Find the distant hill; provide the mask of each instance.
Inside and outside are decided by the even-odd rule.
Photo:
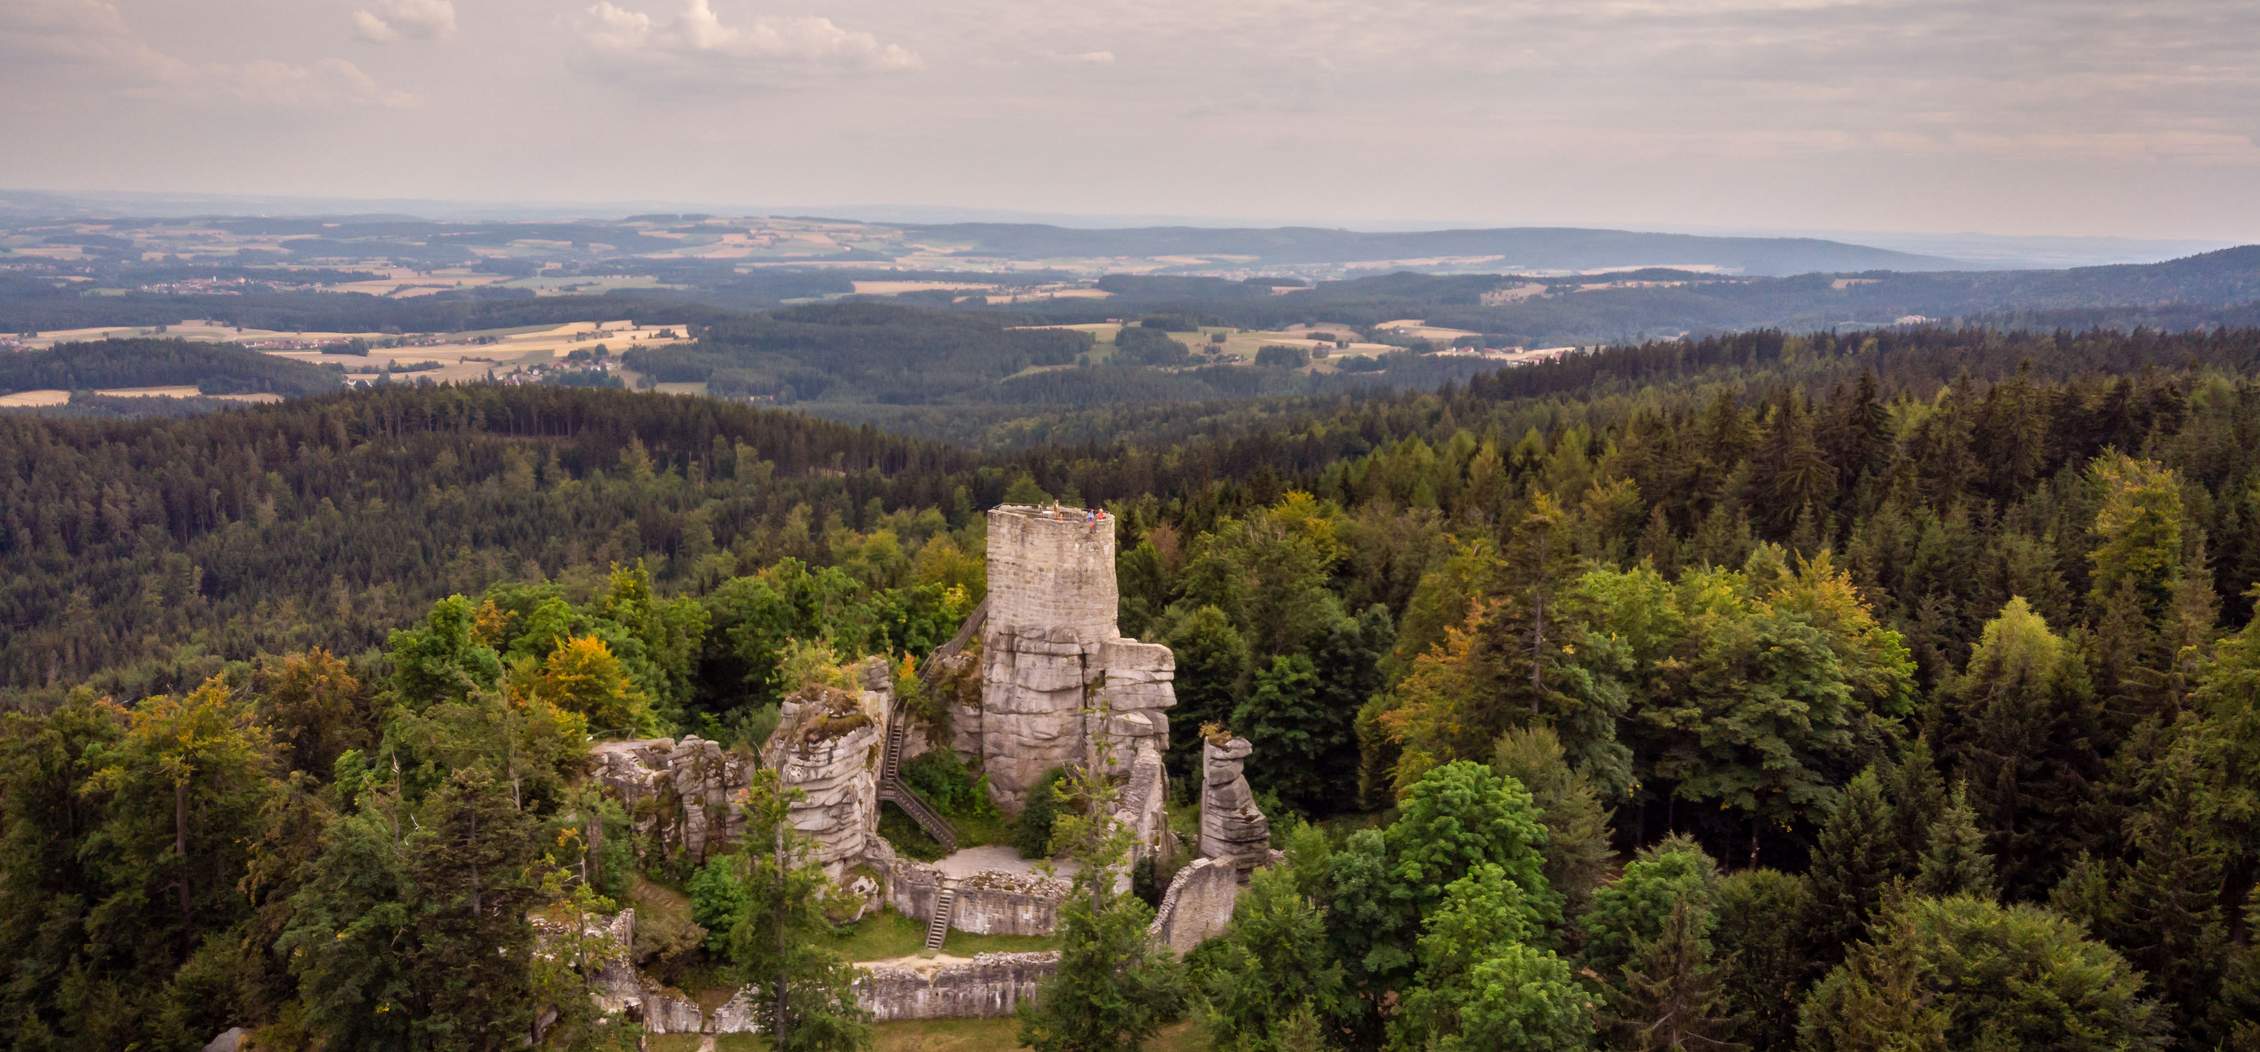
[[[1813,238],[1724,237],[1576,228],[1511,228],[1392,232],[1365,232],[1307,227],[1255,228],[1150,227],[1117,229],[1080,229],[1038,224],[961,223],[905,226],[903,230],[922,240],[968,245],[960,254],[1032,259],[1091,256],[1154,257],[1252,257],[1251,265],[1329,264],[1496,256],[1499,269],[1557,271],[1657,265],[1715,267],[1745,274],[1767,275],[1878,270],[1936,271],[1968,266],[1953,260]]]
[[[194,386],[205,395],[267,393],[289,396],[314,394],[337,389],[343,384],[340,371],[225,344],[167,339],[121,339],[63,344],[49,350],[0,353],[0,394],[31,390],[87,390],[150,387]]]

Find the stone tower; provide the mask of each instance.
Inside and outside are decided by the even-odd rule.
[[[1100,752],[1119,770],[1129,770],[1149,748],[1157,755],[1167,741],[1166,709],[1174,704],[1173,658],[1168,649],[1119,636],[1114,521],[1083,510],[1004,505],[987,513],[988,615],[982,630],[981,690],[978,708],[961,707],[953,713],[953,746],[981,763],[999,807],[1015,814],[1047,769],[1085,762]]]

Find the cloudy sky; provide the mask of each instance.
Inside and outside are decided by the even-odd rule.
[[[2260,240],[2260,1],[2238,0],[1073,0],[0,0],[0,187],[544,201],[670,201],[757,206],[894,203],[1042,212],[1344,222],[1544,222],[1728,229],[1943,230]]]

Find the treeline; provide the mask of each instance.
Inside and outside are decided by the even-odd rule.
[[[1873,271],[1843,278],[1825,272],[1776,278],[1659,270],[1577,277],[1397,273],[1318,283],[1307,291],[1275,296],[1265,284],[1187,276],[1108,275],[1098,285],[1112,295],[1106,300],[1056,300],[1012,305],[1012,311],[1059,323],[1098,321],[1110,316],[1180,313],[1214,324],[1260,329],[1316,320],[1365,327],[1415,316],[1435,325],[1477,331],[1507,343],[1533,346],[1635,341],[1687,333],[1713,333],[1768,326],[1795,330],[1889,325],[1909,315],[1945,320],[1978,320],[2011,314],[2040,315],[2043,325],[2067,325],[2082,317],[2095,324],[2127,329],[2144,323],[2207,327],[2221,323],[2216,311],[2260,303],[2260,246],[2246,246],[2155,264],[2031,271],[1912,273]],[[1537,291],[1501,298],[1496,293],[1516,286]]]
[[[60,344],[49,350],[0,354],[0,392],[48,389],[77,390],[191,385],[204,395],[259,393],[298,396],[337,390],[343,383],[341,372],[333,368],[287,359],[221,343],[150,338],[136,338]]]
[[[1087,884],[1066,917],[1064,979],[1046,990],[1026,1032],[1050,1048],[1118,1048],[1189,1012],[1225,1047],[1752,1048],[2023,1047],[2233,1049],[2260,1039],[2260,955],[2253,938],[2260,813],[2260,459],[2260,332],[2029,334],[1913,329],[1868,337],[1764,332],[1635,348],[1496,374],[1439,393],[1157,412],[1113,442],[986,455],[709,401],[540,388],[379,391],[181,422],[0,421],[6,654],[39,710],[0,734],[10,913],[8,994],[18,1044],[121,1018],[101,1033],[176,1043],[232,1013],[347,1046],[504,1047],[523,1030],[420,1031],[394,1017],[522,1024],[547,997],[523,913],[602,882],[540,873],[594,864],[593,805],[570,804],[572,723],[615,735],[674,728],[758,738],[777,694],[851,655],[917,656],[979,595],[980,509],[1000,501],[1101,503],[1117,515],[1122,627],[1176,653],[1174,786],[1188,793],[1204,724],[1238,733],[1288,862],[1256,879],[1230,929],[1180,968],[1144,950],[1144,907]],[[189,783],[190,849],[173,849],[180,796],[155,790],[184,742],[224,743],[201,770],[249,772]],[[492,909],[462,905],[472,869],[522,877]],[[266,684],[334,660],[319,707]],[[504,832],[488,856],[455,851],[468,822]],[[143,702],[130,711],[62,691],[81,684]],[[428,946],[429,966],[403,972],[390,945]],[[1102,788],[1083,783],[1066,800],[1105,814]]]
[[[1030,367],[1071,364],[1092,345],[1089,334],[1069,330],[1015,328],[991,316],[866,301],[787,308],[767,314],[717,320],[701,328],[699,344],[689,349],[632,348],[624,363],[663,382],[702,381],[716,394],[756,394],[789,401],[816,399],[912,404],[951,401]]]

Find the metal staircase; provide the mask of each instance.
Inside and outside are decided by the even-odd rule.
[[[878,797],[883,802],[892,802],[947,852],[955,852],[958,846],[955,830],[947,820],[902,782],[900,772],[907,737],[907,721],[898,698],[888,720],[888,731],[878,785]],[[921,684],[930,689],[945,662],[959,653],[977,634],[987,618],[987,603],[985,599],[972,612],[951,640],[933,652],[919,668]],[[944,918],[943,931],[947,928],[944,908],[937,906],[937,916]],[[930,932],[929,941],[938,947],[938,937]],[[954,900],[954,892],[945,890],[949,902]]]
[[[945,881],[937,891],[932,915],[927,929],[924,946],[927,953],[938,953],[943,945],[952,922],[956,893],[954,885]]]

